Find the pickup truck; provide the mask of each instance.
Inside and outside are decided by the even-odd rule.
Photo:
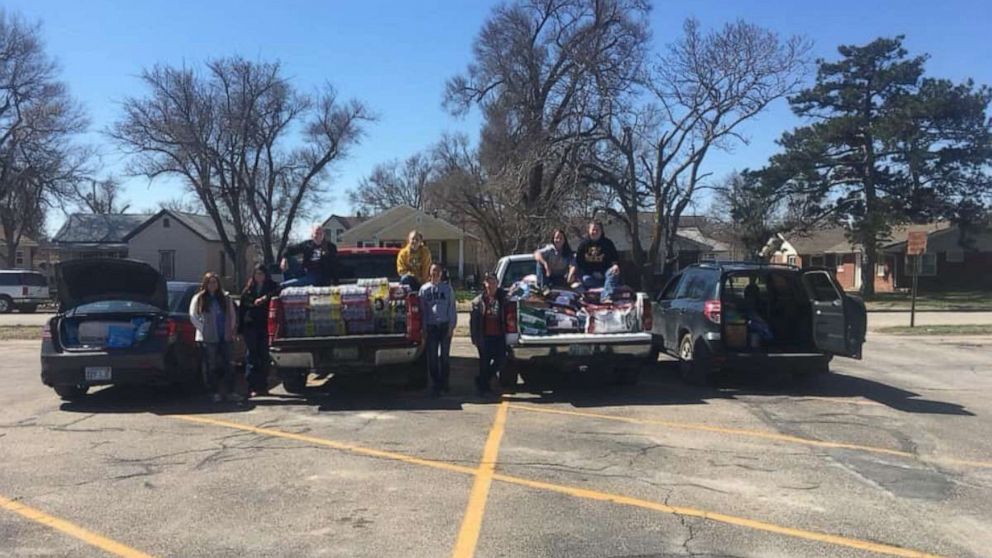
[[[424,365],[418,298],[416,293],[409,293],[405,298],[406,331],[389,333],[341,333],[336,335],[309,335],[291,332],[285,321],[286,313],[282,297],[275,297],[270,304],[268,328],[271,358],[274,371],[280,376],[286,392],[300,394],[305,391],[308,374],[312,372],[322,376],[398,372],[405,373],[409,387],[419,389],[427,386],[427,371]],[[398,279],[395,264],[398,248],[340,248],[338,252],[338,279],[341,284],[357,283],[359,279],[388,278],[393,286]]]
[[[641,366],[657,359],[657,350],[652,347],[652,308],[646,293],[635,293],[633,300],[635,320],[629,331],[617,333],[564,333],[530,334],[522,333],[518,323],[519,302],[512,302],[505,305],[507,360],[501,372],[500,383],[505,388],[512,388],[518,383],[518,376],[522,376],[525,382],[531,382],[533,377],[555,371],[610,369],[618,383],[633,384],[637,382]],[[508,289],[516,282],[534,273],[536,262],[532,254],[505,256],[498,261],[495,272],[502,288]]]

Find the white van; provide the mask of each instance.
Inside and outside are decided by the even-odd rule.
[[[49,286],[46,277],[40,273],[28,270],[0,270],[0,314],[8,313],[16,308],[25,313],[34,313],[38,306],[49,301]]]

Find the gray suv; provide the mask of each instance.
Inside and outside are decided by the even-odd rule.
[[[716,372],[755,367],[761,371],[786,369],[798,377],[807,377],[827,371],[832,356],[860,359],[866,330],[866,311],[862,300],[843,293],[830,270],[822,268],[801,269],[791,266],[757,263],[706,263],[689,266],[671,279],[653,304],[654,323],[652,332],[655,349],[678,357],[682,379],[693,384],[708,383]]]

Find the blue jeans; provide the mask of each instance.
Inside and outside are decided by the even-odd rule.
[[[267,329],[262,325],[254,325],[243,330],[243,337],[246,348],[246,380],[250,390],[258,392],[267,391],[268,386],[269,353]]]
[[[426,345],[428,370],[431,377],[433,389],[436,392],[447,387],[450,373],[450,354],[451,338],[449,334],[450,330],[448,322],[440,324],[431,324],[426,326]]]
[[[587,289],[602,288],[601,299],[610,299],[615,289],[619,286],[620,278],[619,273],[613,273],[608,271],[605,273],[597,272],[581,275],[582,283]]]
[[[536,262],[536,266],[537,286],[542,287],[546,285],[550,287],[567,287],[566,277],[563,275],[550,275],[546,277],[544,267],[540,262]]]
[[[506,351],[505,340],[503,336],[483,336],[480,344],[477,348],[479,353],[480,366],[479,373],[476,379],[476,385],[479,391],[488,391],[492,379],[497,373],[501,367],[505,359]]]
[[[320,278],[318,273],[313,271],[307,271],[303,276],[288,280],[281,283],[281,288],[294,287],[299,287],[312,286],[321,284]]]

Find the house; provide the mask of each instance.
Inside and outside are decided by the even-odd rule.
[[[834,270],[838,282],[845,290],[856,291],[862,288],[861,272],[863,257],[861,245],[849,239],[847,229],[840,227],[829,227],[803,233],[776,234],[765,247],[764,254],[770,262],[794,265],[801,267],[826,267]],[[905,240],[910,230],[925,230],[930,234],[955,229],[947,222],[938,222],[925,225],[910,225],[893,227],[890,241],[881,246],[874,276],[875,292],[889,292],[909,286],[904,277],[900,280],[899,274],[905,271]],[[923,256],[927,272],[936,274],[936,267],[928,263],[935,261],[937,254],[928,248],[928,253]],[[902,252],[898,251],[901,244]]]
[[[325,232],[326,237],[332,242],[336,244],[340,243],[344,232],[366,221],[369,218],[359,214],[355,216],[344,216],[332,215],[325,220],[321,225]]]
[[[734,248],[733,243],[727,239],[721,239],[705,216],[681,216],[677,233],[675,247],[678,254],[677,269],[702,261],[723,261],[740,258],[739,254],[740,250]],[[632,239],[626,225],[618,219],[609,219],[604,224],[604,234],[613,241],[622,259],[631,261]],[[646,249],[650,246],[654,219],[654,214],[650,212],[642,212],[638,215],[639,234],[641,246]],[[664,256],[659,258],[655,274],[661,274],[664,266]],[[664,244],[659,247],[659,255],[663,256]]]
[[[973,231],[964,231],[957,224],[928,232],[927,249],[919,263],[918,288],[923,291],[992,290],[992,226]],[[895,289],[911,288],[914,256],[906,256],[906,236],[902,235],[902,240],[886,245],[884,249],[887,260],[894,267],[893,280]]]
[[[52,239],[52,245],[61,261],[83,258],[104,257],[128,258],[128,243],[125,237],[153,215],[147,214],[121,214],[109,215],[76,213],[69,215],[66,221]]]
[[[235,270],[233,261],[224,249],[220,234],[210,216],[175,211],[164,209],[147,218],[125,236],[128,257],[146,262],[155,267],[169,280],[200,282],[205,272],[212,271],[221,276],[227,288],[234,287]],[[255,254],[250,246],[245,258],[245,277],[255,260],[250,254]],[[233,239],[234,231],[230,225],[226,225],[228,237]]]
[[[22,235],[18,243],[14,258],[8,258],[6,252],[7,248],[6,243],[6,238],[4,232],[0,229],[0,265],[6,269],[35,269],[38,262],[39,243],[27,236]]]
[[[401,205],[382,212],[348,228],[339,236],[337,244],[342,247],[402,247],[406,242],[409,232],[415,229],[422,232],[426,244],[431,251],[433,260],[445,263],[449,273],[454,277],[462,279],[469,275],[478,275],[481,249],[481,242],[478,237],[451,223],[409,206]]]

